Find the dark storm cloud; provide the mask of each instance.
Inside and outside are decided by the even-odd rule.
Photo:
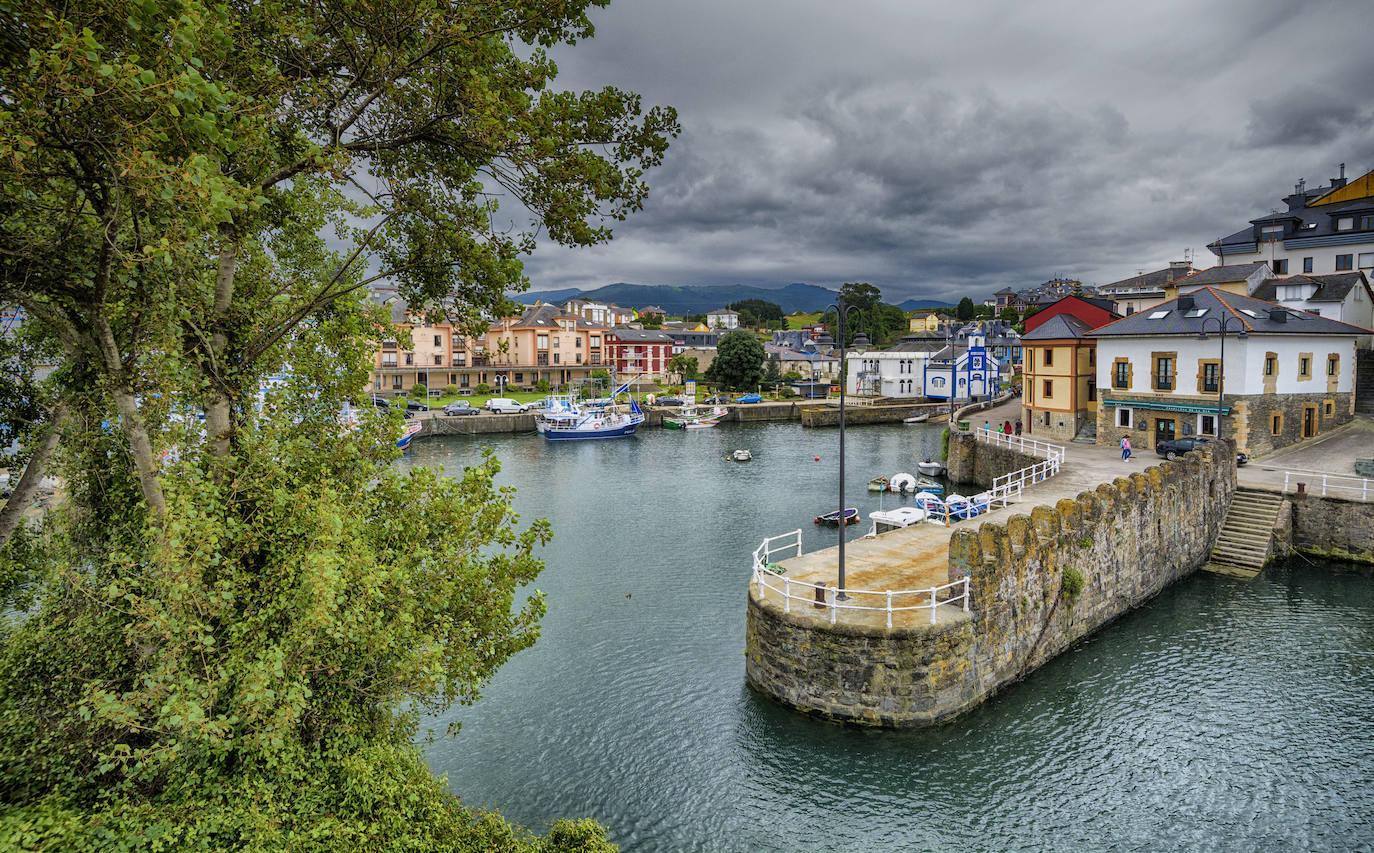
[[[982,296],[1002,286],[1025,287],[1061,273],[1101,284],[1175,261],[1191,246],[1204,266],[1213,261],[1201,246],[1267,209],[1303,174],[1311,177],[1345,161],[1355,175],[1371,167],[1370,108],[1359,100],[1372,69],[1363,40],[1339,6],[1325,3],[1239,2],[1201,7],[1180,0],[1143,6],[1078,2],[959,7],[866,0],[853,4],[640,0],[614,5],[598,20],[598,38],[559,57],[570,87],[617,84],[679,108],[684,129],[661,168],[647,176],[654,190],[644,212],[617,226],[615,242],[583,252],[542,249],[527,265],[535,290],[626,281],[672,284],[872,281],[890,298]]]

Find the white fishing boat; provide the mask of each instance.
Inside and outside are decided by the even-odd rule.
[[[746,462],[752,460],[752,455],[750,451],[746,449],[737,449],[731,454],[730,459],[737,462]]]
[[[701,429],[715,427],[728,412],[727,408],[719,406],[703,409],[699,408],[694,405],[688,405],[681,408],[680,412],[671,416],[665,415],[662,420],[663,427],[670,429]]]
[[[937,476],[945,473],[946,467],[943,463],[933,460],[928,457],[916,465],[919,472],[928,476]]]

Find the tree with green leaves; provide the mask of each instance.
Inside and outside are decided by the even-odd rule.
[[[669,370],[677,374],[687,381],[696,380],[699,374],[699,363],[696,357],[684,354],[680,354],[669,358]]]
[[[976,308],[975,304],[971,298],[966,296],[961,299],[957,305],[955,315],[958,320],[966,322],[973,319],[976,314]]]
[[[417,313],[477,329],[525,284],[520,261],[540,235],[572,247],[608,241],[612,224],[643,206],[646,170],[658,164],[677,127],[675,115],[614,87],[586,93],[558,90],[548,50],[592,36],[587,10],[605,0],[460,4],[428,0],[256,4],[194,0],[118,0],[112,5],[0,4],[0,299],[22,308],[35,336],[60,354],[61,366],[33,398],[48,408],[21,481],[50,469],[66,481],[67,500],[37,528],[13,527],[0,558],[0,844],[95,850],[156,832],[165,847],[219,849],[523,849],[534,844],[605,845],[595,824],[562,824],[534,843],[493,815],[473,815],[442,790],[414,746],[420,715],[474,699],[503,662],[536,639],[543,598],[521,593],[542,568],[534,552],[551,534],[542,521],[519,525],[491,458],[454,479],[390,468],[400,418],[367,407],[349,420],[339,410],[362,395],[375,342],[395,334],[366,294],[370,284],[391,284]],[[526,225],[497,226],[496,209],[512,201]]]
[[[707,380],[733,390],[754,390],[763,381],[765,352],[762,344],[754,334],[745,330],[736,330],[724,334],[718,341],[716,354],[706,373]]]
[[[999,316],[999,320],[1009,325],[1013,325],[1021,321],[1020,315],[1014,307],[1010,306],[1005,306]]]
[[[742,325],[752,328],[764,328],[769,329],[784,328],[786,323],[782,309],[779,305],[762,299],[740,299],[725,306],[740,313]]]

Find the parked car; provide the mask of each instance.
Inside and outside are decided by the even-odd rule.
[[[1191,436],[1161,441],[1156,444],[1155,450],[1158,455],[1172,460],[1183,454],[1209,443],[1212,439],[1208,436]],[[1237,452],[1237,466],[1248,463],[1248,454]]]
[[[480,410],[474,407],[467,400],[460,400],[445,405],[442,410],[445,415],[455,416],[458,415],[475,415],[480,414]]]
[[[665,396],[666,397],[656,397],[654,401],[654,405],[661,406],[680,406],[684,405],[684,402],[681,398]]]
[[[528,413],[533,412],[544,411],[548,409],[549,405],[549,398],[542,398],[524,405],[524,411]]]
[[[740,403],[758,403],[762,402],[762,396],[756,393],[749,393],[736,398],[735,402]]]
[[[406,410],[410,412],[420,412],[429,411],[430,407],[426,403],[416,400],[410,400],[406,402]]]
[[[494,413],[501,414],[515,414],[522,413],[527,409],[524,405],[515,400],[508,398],[490,398],[482,407]]]
[[[716,405],[730,403],[731,400],[728,394],[717,394],[703,399],[703,404],[708,405]]]
[[[373,397],[372,401],[375,406],[381,409],[387,410],[391,410],[391,404],[389,400],[379,397]]]

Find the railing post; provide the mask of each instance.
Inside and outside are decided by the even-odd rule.
[[[930,624],[934,624],[936,620],[937,592],[936,588],[930,588],[929,593]]]
[[[790,593],[790,579],[786,578],[784,580],[785,588],[784,593],[785,597],[784,612],[786,613],[790,612],[790,602],[791,598]]]
[[[965,613],[969,612],[969,579],[966,575],[963,581],[963,609]]]
[[[1327,490],[1327,475],[1324,474],[1322,477],[1322,496],[1326,496]]]
[[[892,627],[892,591],[888,590],[886,593],[886,603],[887,625],[889,629]]]
[[[838,605],[838,595],[831,595],[831,618],[830,620],[832,625],[836,624]]]

